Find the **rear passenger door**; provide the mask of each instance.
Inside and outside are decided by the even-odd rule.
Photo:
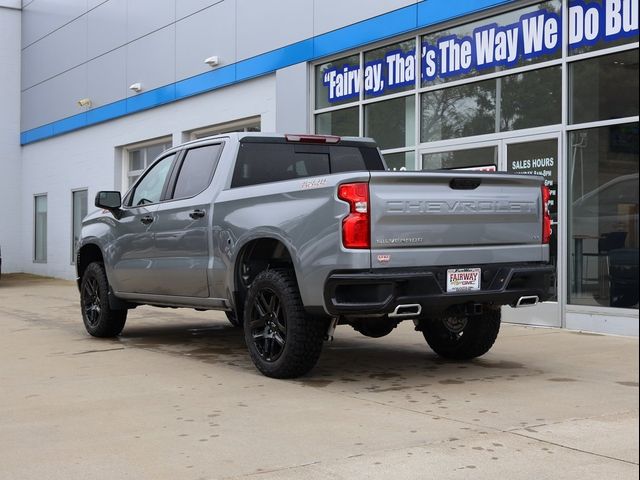
[[[207,273],[210,259],[210,229],[213,217],[210,187],[223,145],[221,142],[186,149],[174,168],[165,199],[157,208],[153,225],[155,244],[154,270],[156,285],[155,294],[190,297],[209,297],[209,290]]]

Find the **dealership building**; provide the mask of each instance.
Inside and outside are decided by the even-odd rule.
[[[3,270],[74,279],[74,249],[83,216],[92,209],[97,190],[127,190],[161,151],[191,139],[234,131],[260,131],[372,136],[378,143],[390,170],[477,169],[543,175],[552,193],[553,236],[550,253],[556,268],[557,296],[553,301],[523,310],[504,309],[507,321],[638,336],[638,211],[639,117],[638,0],[376,0],[0,0],[0,244]]]

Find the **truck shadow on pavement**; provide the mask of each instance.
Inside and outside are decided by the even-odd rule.
[[[523,376],[539,375],[543,373],[533,367],[515,362],[502,360],[494,354],[468,362],[457,362],[443,360],[430,350],[418,332],[414,338],[403,337],[406,341],[393,340],[394,334],[381,339],[373,339],[354,335],[345,329],[344,333],[339,331],[334,341],[325,343],[319,362],[311,372],[296,381],[307,386],[321,388],[334,383],[348,385],[350,390],[359,386],[368,391],[381,391],[400,390],[428,384],[453,385],[474,382],[490,382],[496,380],[511,381]],[[242,330],[223,323],[205,323],[200,322],[169,325],[128,325],[117,341],[124,347],[146,349],[217,365],[224,365],[258,375],[249,357]]]

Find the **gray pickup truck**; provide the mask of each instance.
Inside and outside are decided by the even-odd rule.
[[[114,337],[124,329],[128,309],[143,305],[225,311],[232,324],[243,328],[248,351],[257,369],[269,377],[290,378],[305,374],[317,363],[324,340],[332,338],[336,325],[347,324],[366,336],[381,337],[390,333],[402,320],[412,320],[436,354],[453,359],[469,359],[485,354],[492,346],[499,332],[501,305],[520,307],[549,299],[553,289],[553,268],[548,265],[551,225],[546,203],[550,197],[541,177],[467,171],[390,172],[372,139],[325,136],[243,133],[205,138],[164,151],[123,197],[115,191],[100,191],[95,198],[98,210],[84,219],[76,262],[82,314],[87,331],[95,337]]]

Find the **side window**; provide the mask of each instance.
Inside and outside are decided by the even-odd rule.
[[[148,171],[144,175],[142,179],[136,186],[132,196],[131,206],[136,206],[154,203],[158,203],[160,201],[163,189],[173,161],[176,154],[171,154],[158,162]]]
[[[299,147],[297,152],[294,145],[281,143],[241,143],[232,180],[232,187],[237,187],[302,178],[310,176],[325,175],[330,173],[329,164],[329,156],[324,146],[314,146],[315,148],[303,148]]]
[[[188,150],[180,168],[172,198],[176,199],[192,197],[200,193],[207,188],[210,183],[217,164],[222,147],[221,143],[197,148],[193,148]]]

